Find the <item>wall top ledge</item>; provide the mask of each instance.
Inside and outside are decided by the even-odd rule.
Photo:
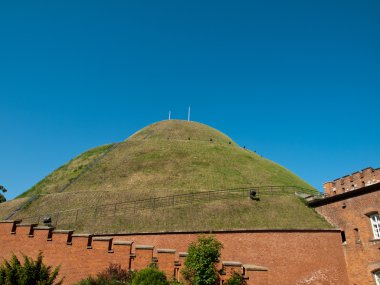
[[[157,253],[176,253],[176,250],[174,249],[157,249]]]
[[[188,253],[186,252],[179,252],[179,256],[182,257],[187,257],[188,255]]]
[[[16,225],[18,227],[37,227],[38,224],[34,223],[21,223]]]
[[[0,224],[3,223],[21,223],[21,220],[0,220]]]
[[[133,243],[133,241],[114,241],[113,244],[116,245],[132,245]]]
[[[71,234],[75,231],[71,230],[54,230],[53,233],[56,234]]]
[[[241,267],[242,265],[242,263],[241,262],[233,261],[222,261],[222,265],[225,266],[232,266]]]
[[[86,238],[91,237],[94,235],[90,234],[73,234],[72,237],[88,237]]]
[[[113,240],[113,238],[111,237],[93,237],[93,239],[91,240],[96,241],[106,241],[108,242]]]
[[[267,271],[269,270],[265,267],[255,265],[251,264],[244,264],[242,265],[245,270],[250,271]]]
[[[154,248],[154,246],[148,245],[137,245],[136,244],[135,249],[146,250],[153,250]]]
[[[46,226],[39,226],[32,228],[35,230],[54,230],[55,228],[56,227]]]

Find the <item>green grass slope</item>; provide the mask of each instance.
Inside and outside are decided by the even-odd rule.
[[[96,216],[93,211],[86,210],[70,211],[58,216],[52,212],[53,221],[58,219],[58,228],[71,229],[84,233],[123,233],[169,231],[223,230],[242,229],[327,229],[332,227],[325,220],[312,209],[305,206],[301,200],[293,195],[284,195],[280,196],[262,196],[260,201],[254,201],[247,198],[212,201],[208,203],[198,203],[161,208],[138,210],[134,213],[124,214],[118,211],[114,214],[113,207],[98,209]],[[67,194],[56,194],[58,199],[54,199],[55,203],[63,202]],[[52,201],[47,199],[40,204],[47,205]],[[33,217],[26,222],[36,222],[37,218]],[[108,194],[102,193],[101,197],[107,199]],[[96,199],[95,195],[90,195],[89,200]]]
[[[310,185],[285,168],[250,151],[240,148],[227,136],[205,125],[193,122],[179,121],[164,121],[152,125],[135,134],[112,151],[98,164],[69,187],[66,191],[130,191],[136,199],[169,195],[188,192],[264,185],[293,185],[313,189]]]

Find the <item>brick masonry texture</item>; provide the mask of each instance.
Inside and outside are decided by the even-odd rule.
[[[166,233],[98,236],[86,235],[77,235],[71,231],[55,231],[51,228],[39,228],[35,229],[35,225],[16,225],[9,221],[0,223],[0,258],[9,259],[13,253],[19,255],[23,254],[35,258],[42,250],[45,263],[54,266],[61,265],[60,276],[65,276],[65,284],[72,284],[90,275],[95,275],[112,263],[119,263],[125,268],[140,269],[154,262],[171,278],[175,275],[180,276],[179,270],[183,265],[183,259],[179,254],[187,251],[188,245],[197,239],[198,233]],[[218,232],[213,234],[225,245],[222,251],[222,260],[237,262],[243,265],[234,267],[230,262],[223,271],[230,272],[234,270],[244,272],[248,278],[248,285],[290,284],[336,284],[343,285],[348,284],[348,280],[344,255],[341,244],[340,232],[335,230],[262,230],[250,231],[240,231]]]
[[[354,190],[375,184],[380,182],[380,168],[374,170],[372,167],[368,167],[359,172],[359,171],[341,178],[336,179],[333,181],[324,183],[324,190],[326,194],[330,196],[335,195]]]
[[[372,188],[371,192],[364,192],[365,188],[353,190],[347,193],[340,195],[350,194],[350,197],[342,199],[334,199],[330,202],[326,198],[326,203],[317,206],[316,210],[328,220],[332,224],[344,231],[346,237],[346,241],[343,245],[347,265],[347,269],[349,276],[349,284],[364,285],[374,285],[375,281],[372,275],[372,271],[380,270],[380,239],[376,240],[374,238],[372,227],[369,216],[372,213],[380,213],[380,183],[373,185],[365,187]],[[339,195],[330,198],[339,198]],[[355,192],[359,194],[354,197]]]

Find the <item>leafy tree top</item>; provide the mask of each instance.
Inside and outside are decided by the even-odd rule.
[[[221,254],[221,250],[223,247],[222,243],[218,241],[215,237],[211,236],[199,236],[197,242],[191,243],[188,249],[188,255],[185,261],[185,267],[183,271],[182,271],[185,278],[192,285],[212,285],[217,284],[219,279],[219,275],[216,269],[216,265],[219,261]]]
[[[3,264],[0,267],[0,284],[9,285],[62,285],[63,279],[54,284],[59,272],[59,267],[54,268],[54,269],[50,266],[46,266],[43,262],[43,257],[41,251],[36,260],[34,260],[24,255],[23,258],[23,265],[19,260],[16,255],[13,255],[10,261],[5,260]]]

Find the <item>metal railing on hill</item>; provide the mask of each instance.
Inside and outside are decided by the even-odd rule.
[[[263,196],[286,195],[298,193],[303,193],[313,195],[317,194],[314,190],[293,186],[260,186],[256,187],[238,188],[233,189],[198,192],[151,198],[139,200],[99,205],[47,213],[36,216],[20,217],[24,223],[42,223],[46,217],[50,217],[52,225],[57,226],[60,224],[75,224],[84,217],[91,218],[96,218],[134,214],[140,211],[149,209],[152,210],[159,208],[172,207],[191,204],[202,203],[207,203],[227,199],[250,198],[254,200],[258,200]]]

